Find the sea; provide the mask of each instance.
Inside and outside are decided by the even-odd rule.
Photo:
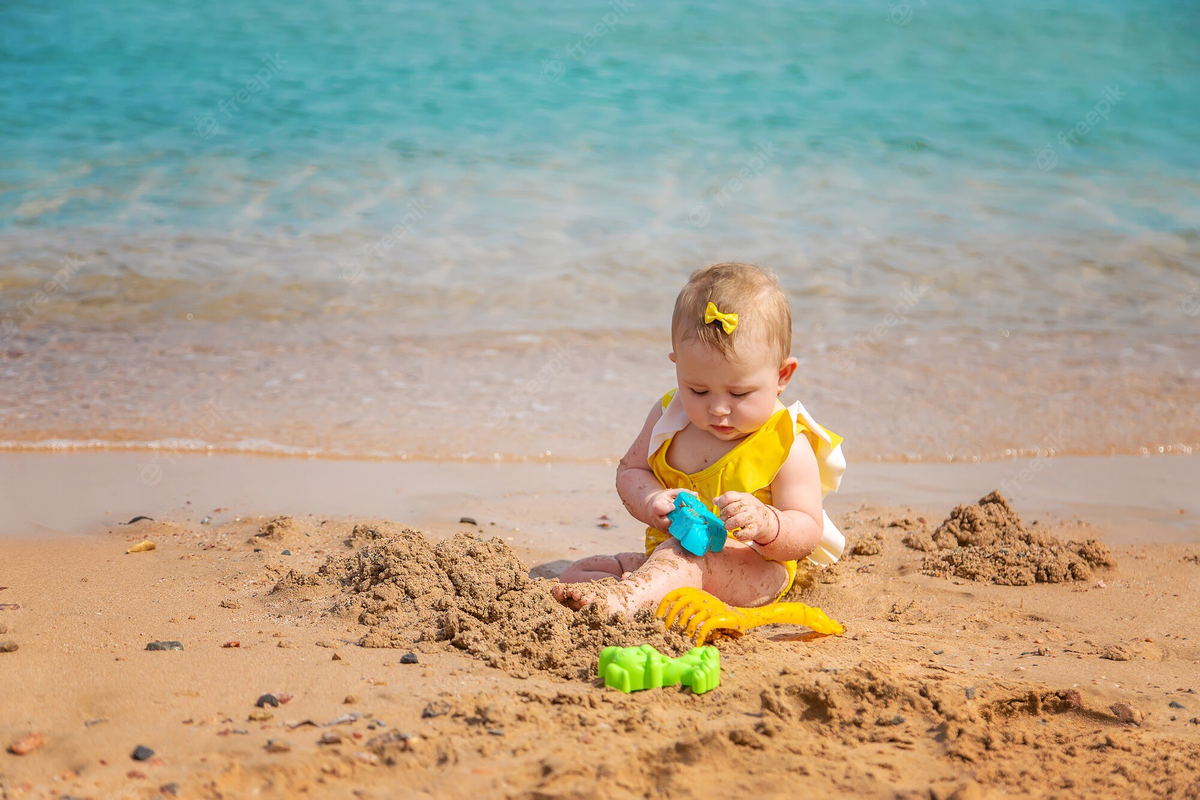
[[[668,323],[675,295],[694,268],[733,259],[773,269],[791,298],[799,374],[786,394],[843,437],[849,460],[984,461],[1042,454],[1190,454],[1200,439],[1200,4],[1165,0],[683,2],[503,0],[492,2],[257,0],[168,4],[9,0],[0,5],[0,447],[19,450],[137,449],[336,458],[613,461],[623,455],[655,401],[674,384]]]

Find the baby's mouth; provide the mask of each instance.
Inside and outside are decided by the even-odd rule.
[[[715,425],[711,427],[714,431],[723,434],[731,433],[736,429],[731,426],[719,426]]]

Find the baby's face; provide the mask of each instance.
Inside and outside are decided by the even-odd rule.
[[[779,390],[785,386],[794,368],[794,359],[789,359],[781,366],[777,354],[766,342],[740,342],[736,361],[727,360],[717,349],[693,340],[680,342],[671,358],[676,364],[679,396],[690,422],[697,427],[727,441],[741,439],[763,426],[775,412]]]

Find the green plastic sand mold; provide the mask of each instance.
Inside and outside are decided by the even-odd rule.
[[[605,685],[626,693],[652,688],[659,688],[680,684],[691,688],[694,694],[701,694],[716,688],[720,681],[720,657],[717,648],[709,646],[696,647],[677,659],[665,656],[650,645],[641,645],[634,647],[607,647],[603,649],[599,659],[598,675],[604,679]]]

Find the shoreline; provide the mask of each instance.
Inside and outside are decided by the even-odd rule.
[[[642,526],[626,514],[613,487],[614,466],[591,463],[473,463],[300,459],[239,455],[182,454],[147,474],[144,454],[125,452],[49,453],[0,453],[0,538],[96,533],[138,516],[210,516],[216,525],[241,515],[275,514],[387,518],[441,535],[454,532],[461,517],[485,517],[508,530],[520,529],[524,546],[548,552],[565,552],[568,547],[609,553],[615,545],[639,548]],[[1056,456],[998,462],[933,464],[851,463],[842,491],[825,498],[830,514],[843,513],[864,504],[913,507],[939,515],[996,489],[1003,493],[1029,517],[1082,518],[1097,526],[1108,543],[1154,542],[1181,543],[1200,541],[1200,460],[1188,458]],[[595,527],[602,514],[611,518],[609,529]]]

